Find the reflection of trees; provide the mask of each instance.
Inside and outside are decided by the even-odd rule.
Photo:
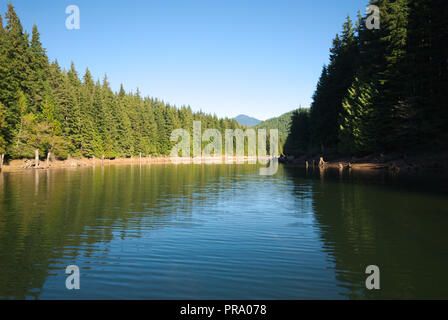
[[[337,279],[347,298],[448,298],[448,252],[445,247],[448,242],[448,220],[447,201],[445,196],[412,191],[397,185],[390,187],[392,181],[380,176],[374,177],[374,182],[366,177],[362,181],[346,176],[342,180],[337,172],[328,171],[324,173],[309,173],[307,178],[312,185],[313,201],[313,209],[325,249],[335,264]],[[381,287],[379,291],[365,289],[364,282],[366,278],[365,267],[372,264],[379,265],[381,272]],[[305,174],[303,169],[285,168],[286,173],[298,184],[303,184],[303,178]],[[325,179],[321,179],[321,174],[325,174]],[[384,185],[387,180],[389,185]]]
[[[202,186],[211,182],[216,184],[216,188],[225,188],[229,181],[220,183],[220,178],[241,173],[248,169],[244,166],[209,165],[149,165],[119,166],[73,169],[58,169],[47,171],[34,171],[10,174],[6,173],[0,174],[0,297],[21,298],[39,295],[48,273],[50,264],[60,258],[74,260],[82,250],[86,256],[96,253],[93,244],[112,240],[117,231],[121,238],[147,235],[148,229],[164,227],[168,221],[177,219],[188,220],[193,206],[202,202],[213,201],[198,192]]]

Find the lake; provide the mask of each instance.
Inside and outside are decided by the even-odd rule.
[[[137,165],[23,171],[0,174],[0,298],[19,299],[355,299],[448,298],[448,213],[447,180],[440,177],[428,178],[426,174],[407,176],[379,172],[367,173],[309,170],[302,168],[280,166],[276,175],[260,176],[257,165]],[[366,268],[369,264],[380,267],[380,290],[366,290]],[[67,290],[65,269],[70,264],[80,268],[80,290]]]

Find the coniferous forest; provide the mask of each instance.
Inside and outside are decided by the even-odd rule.
[[[334,37],[328,65],[324,65],[314,93],[311,108],[294,110],[291,122],[291,128],[283,149],[285,154],[361,155],[409,150],[438,150],[448,144],[448,61],[448,21],[448,3],[443,0],[373,0],[369,2],[380,8],[380,29],[369,29],[366,25],[367,16],[359,13],[355,22],[348,16],[342,27],[342,32]],[[37,25],[30,35],[24,30],[13,6],[9,4],[3,20],[0,14],[0,153],[11,159],[33,157],[37,148],[41,157],[49,152],[62,160],[70,155],[88,157],[103,155],[108,158],[138,155],[168,155],[174,143],[169,138],[173,129],[186,128],[191,130],[193,120],[201,120],[203,128],[234,129],[239,127],[235,120],[193,111],[188,107],[177,108],[155,98],[141,96],[139,90],[129,93],[121,86],[119,92],[113,92],[105,75],[102,81],[95,81],[88,69],[81,76],[72,64],[69,70],[61,69],[56,61],[50,62],[41,43]]]
[[[299,110],[294,113],[290,132],[284,148],[286,154],[303,155],[321,154],[326,155],[365,155],[374,153],[419,151],[423,150],[435,153],[445,149],[448,143],[448,0],[373,0],[369,2],[380,9],[380,29],[369,29],[366,25],[367,15],[363,16],[359,14],[355,23],[348,16],[339,35],[335,36],[330,52],[329,64],[324,65],[309,109]]]
[[[171,132],[177,128],[191,129],[194,120],[201,121],[202,128],[215,128],[219,130],[234,129],[239,127],[234,119],[219,119],[216,115],[194,112],[188,105],[177,108],[154,98],[142,97],[138,90],[134,93],[126,92],[122,85],[119,92],[113,92],[105,75],[102,81],[95,81],[88,69],[81,77],[72,62],[70,70],[62,70],[56,61],[50,62],[42,45],[37,27],[34,25],[31,36],[24,30],[12,4],[9,4],[3,21],[0,14],[0,153],[11,159],[34,157],[34,153],[37,148],[41,157],[49,152],[61,160],[69,156],[80,157],[99,157],[103,155],[107,158],[126,157],[140,154],[145,155],[168,155],[176,142],[170,142]]]

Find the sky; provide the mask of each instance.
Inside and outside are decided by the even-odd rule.
[[[94,77],[102,80],[106,73],[113,90],[117,91],[122,83],[127,92],[139,89],[142,95],[155,97],[177,106],[190,105],[193,110],[216,114],[221,117],[234,117],[239,114],[244,114],[263,120],[280,115],[299,107],[308,107],[323,65],[328,62],[330,46],[335,35],[340,32],[347,13],[355,20],[358,10],[364,13],[368,0],[297,0],[293,1],[235,0],[178,0],[128,0],[124,1],[104,0],[12,0],[24,28],[30,33],[34,22],[38,26],[42,42],[51,60],[57,59],[61,67],[68,69],[72,60],[81,77],[88,67]],[[66,8],[70,5],[77,5],[80,11],[80,30],[70,30],[66,29]],[[0,0],[0,11],[4,17],[9,0]]]

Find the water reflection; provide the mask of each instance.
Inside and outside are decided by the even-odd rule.
[[[342,296],[353,299],[368,298],[448,298],[448,279],[446,272],[448,265],[447,235],[448,215],[446,194],[441,192],[445,186],[445,180],[429,180],[416,176],[393,176],[385,172],[335,172],[338,170],[327,170],[317,173],[307,173],[307,178],[311,180],[313,195],[313,209],[325,250],[335,265],[337,279],[340,287],[348,290],[348,292],[341,291]],[[364,285],[366,265],[379,265],[381,272],[381,290],[367,290]],[[299,185],[303,182],[301,169],[287,168],[286,173]]]
[[[445,194],[421,183],[409,185],[408,180],[379,174],[359,180],[355,173],[281,167],[276,176],[259,176],[256,165],[148,165],[137,161],[133,165],[34,171],[0,174],[0,298],[28,298],[204,298],[243,299],[279,298],[288,299],[319,298],[448,298],[447,279],[444,273],[448,266],[446,229],[448,225],[447,201]],[[381,269],[381,291],[369,291],[364,288],[365,266],[376,263]],[[65,290],[65,266],[76,263],[81,269],[81,291]]]

